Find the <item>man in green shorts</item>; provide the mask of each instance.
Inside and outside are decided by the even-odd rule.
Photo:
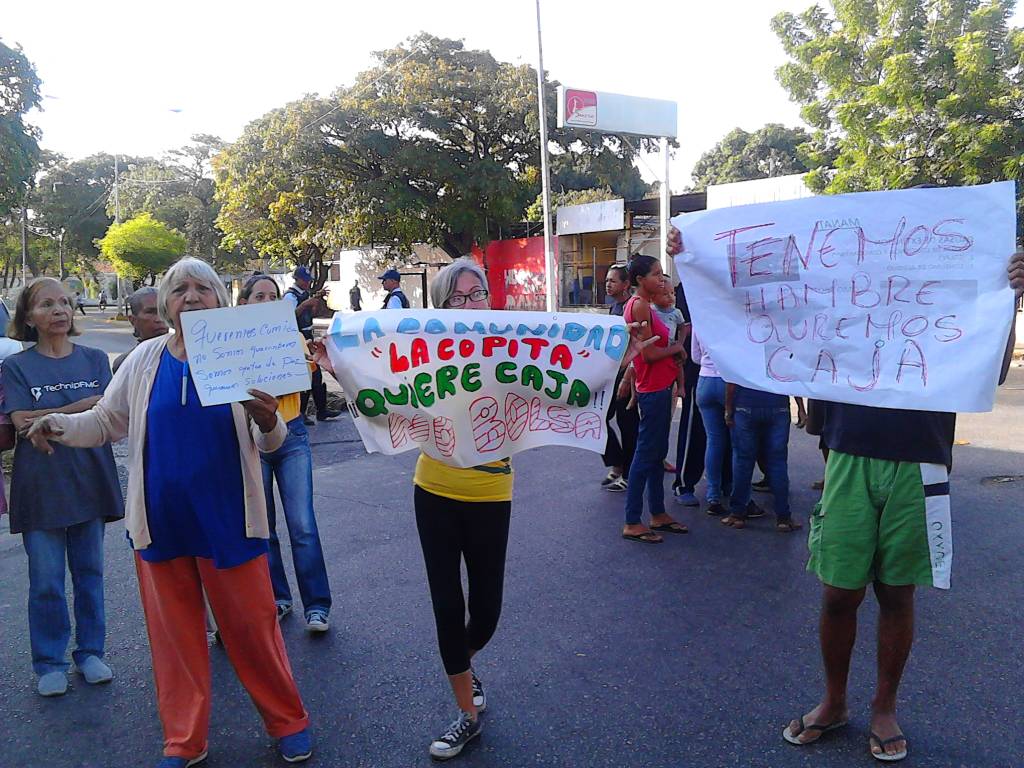
[[[950,520],[948,471],[951,466],[956,414],[890,409],[827,403],[823,439],[830,450],[823,497],[812,515],[809,539],[810,559],[807,568],[817,574],[824,588],[820,636],[827,688],[820,704],[785,728],[783,738],[797,746],[812,743],[825,733],[845,725],[849,716],[845,691],[856,634],[858,609],[870,583],[879,604],[878,679],[872,707],[870,748],[874,758],[885,761],[901,761],[907,754],[907,742],[896,720],[896,695],[913,640],[914,588],[918,585],[949,589],[953,549]],[[1024,252],[1012,256],[1007,274],[1018,298],[1024,293]],[[999,383],[1005,379],[1014,343],[1012,330]]]

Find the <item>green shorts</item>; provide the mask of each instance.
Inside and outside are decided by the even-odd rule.
[[[953,550],[952,546],[948,475],[946,466],[893,461],[854,456],[833,451],[829,454],[823,496],[811,516],[809,538],[810,557],[807,569],[815,573],[824,584],[850,590],[860,589],[875,581],[894,586],[919,585],[949,589]]]

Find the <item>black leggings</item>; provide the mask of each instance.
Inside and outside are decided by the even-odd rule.
[[[494,634],[501,611],[505,560],[510,520],[511,502],[464,502],[434,495],[416,486],[414,496],[416,519],[431,595],[441,656],[447,675],[456,675],[469,670],[471,653],[482,649]],[[462,589],[461,563],[464,558],[466,563],[469,589],[469,620],[466,624],[466,602]]]

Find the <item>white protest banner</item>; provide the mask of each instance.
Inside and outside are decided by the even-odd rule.
[[[203,407],[252,399],[246,390],[257,389],[272,395],[282,395],[310,389],[310,377],[303,340],[299,333],[293,308],[286,302],[278,301],[215,309],[184,312],[180,317],[191,374]]]
[[[469,467],[492,462],[536,446],[563,445],[604,452],[607,437],[605,420],[619,363],[630,342],[623,319],[606,315],[457,310],[394,310],[335,315],[326,344],[336,373],[344,389],[355,424],[368,451],[395,454],[416,448],[449,465]]]
[[[1013,181],[980,186],[847,194],[714,210],[678,217],[673,222],[682,234],[686,250],[675,258],[693,318],[693,327],[726,381],[761,390],[840,402],[904,409],[975,412],[990,410],[1012,317],[1013,295],[1007,280],[1007,263],[1014,250],[1016,224]]]

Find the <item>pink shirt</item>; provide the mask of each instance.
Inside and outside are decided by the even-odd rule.
[[[700,376],[722,378],[707,349],[703,346],[695,329],[691,329],[691,355],[693,360],[700,365]]]
[[[636,372],[636,391],[642,393],[657,392],[670,387],[677,377],[678,373],[678,368],[675,356],[666,357],[651,363],[646,362],[641,354],[631,362]],[[667,326],[659,319],[657,312],[651,310],[651,331],[658,339],[653,346],[666,348],[669,343]],[[633,322],[632,317],[632,308],[638,297],[633,296],[627,303],[624,309],[624,318],[627,323]]]

